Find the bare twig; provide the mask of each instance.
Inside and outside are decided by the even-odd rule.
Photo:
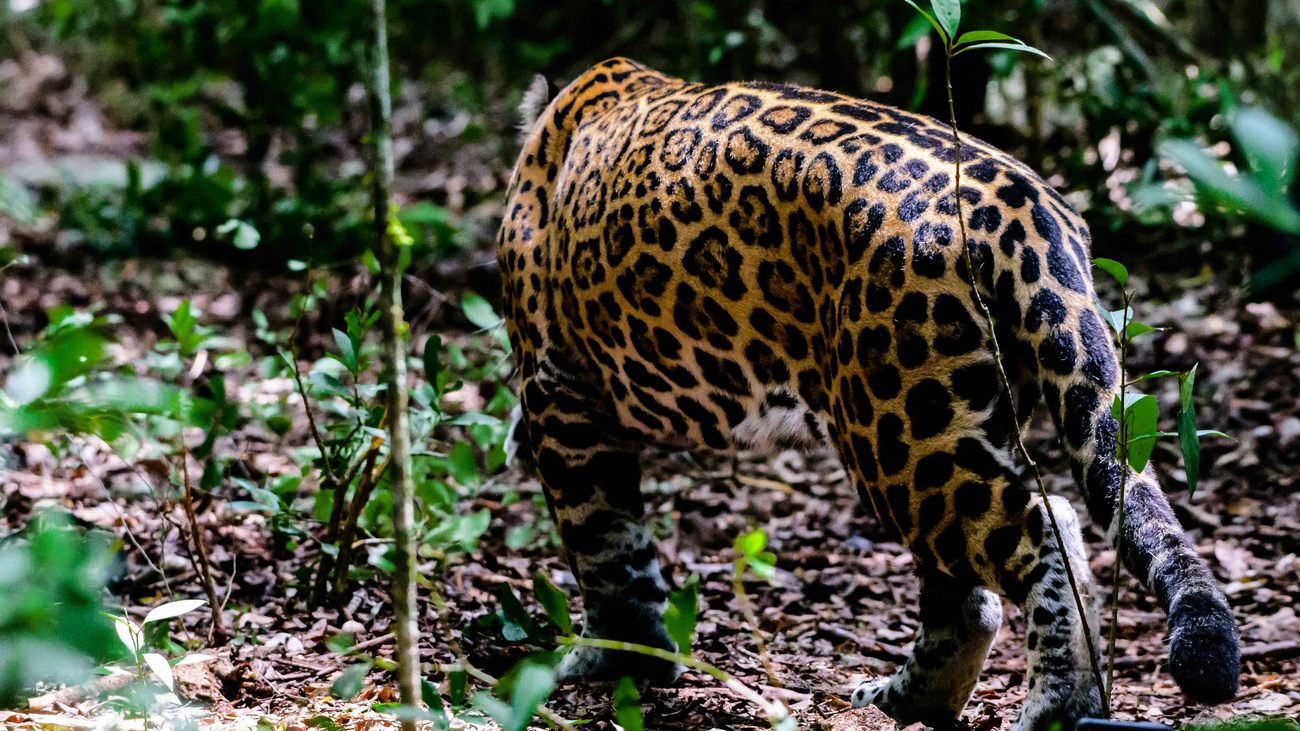
[[[88,461],[82,460],[82,466],[99,484],[107,498],[106,502],[116,514],[122,526],[123,533],[138,552],[140,557],[158,576],[168,597],[173,595],[168,577],[161,567],[152,560],[132,530],[126,515],[118,505],[104,480]],[[156,497],[156,492],[151,484],[134,464],[127,463],[129,467],[143,483],[149,487],[152,494]],[[109,445],[100,438],[101,442],[111,450]],[[177,580],[183,580],[182,576]]]
[[[325,446],[312,409],[308,393],[303,382],[298,361],[298,353],[296,341],[298,327],[295,323],[295,332],[290,338],[290,364],[295,383],[296,389],[301,399],[308,422],[310,434],[321,455],[322,469],[328,481],[333,485],[338,483],[329,460],[329,453]]]
[[[189,452],[182,442],[180,457],[182,480],[182,504],[189,526],[188,533],[196,555],[190,556],[202,581],[203,587],[207,597],[212,619],[211,641],[218,646],[224,645],[228,639],[221,613],[221,603],[218,601],[202,531],[194,507],[192,485],[188,468]]]
[[[11,330],[6,310],[3,305],[3,301],[0,301],[0,323],[2,323],[10,345],[13,351],[15,356],[21,355],[21,350],[18,345]]]

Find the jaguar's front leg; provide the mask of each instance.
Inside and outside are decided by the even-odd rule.
[[[667,602],[667,587],[663,579],[650,530],[644,523],[638,454],[616,441],[609,422],[593,406],[595,402],[568,386],[562,387],[539,378],[525,378],[523,386],[523,416],[546,496],[585,604],[582,636],[638,643],[669,650],[675,648],[663,625],[662,614]],[[581,646],[572,648],[558,669],[561,679],[604,678],[632,675],[663,683],[671,682],[681,670],[677,665],[634,654]]]

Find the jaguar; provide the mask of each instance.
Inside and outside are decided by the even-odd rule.
[[[1218,703],[1237,693],[1240,659],[1236,621],[1210,570],[1185,536],[1150,466],[1138,473],[1116,458],[1117,421],[1110,412],[1121,376],[1112,340],[1095,311],[1087,226],[1068,201],[1024,164],[976,139],[957,140],[942,122],[877,103],[782,83],[691,84],[621,57],[593,65],[550,99],[543,79],[526,95],[522,149],[512,176],[498,242],[507,328],[520,378],[520,408],[512,442],[535,466],[583,598],[585,635],[673,648],[661,618],[668,594],[640,494],[640,461],[645,448],[735,450],[833,447],[866,508],[915,556],[920,626],[911,655],[891,677],[866,682],[851,693],[853,706],[875,705],[900,721],[942,724],[957,718],[968,701],[1002,620],[1003,598],[1020,607],[1026,622],[1027,696],[1014,728],[1043,729],[1102,712],[1101,689],[1090,666],[1099,653],[1092,579],[1076,512],[1063,496],[1042,497],[1015,458],[1013,441],[1041,401],[1049,411],[1089,513],[1114,539],[1123,480],[1123,560],[1166,610],[1170,630],[1168,670],[1189,699]],[[628,674],[671,683],[677,667],[581,646],[565,656],[559,672],[571,680]]]

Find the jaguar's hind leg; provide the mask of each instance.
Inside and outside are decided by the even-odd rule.
[[[616,428],[606,420],[580,384],[536,377],[523,379],[523,421],[547,499],[584,599],[583,636],[632,642],[668,649],[674,648],[661,620],[667,595],[650,529],[644,524],[638,452],[618,439]],[[638,655],[577,646],[565,657],[559,669],[560,677],[570,679],[635,675],[664,683],[676,678],[678,667]]]
[[[1095,655],[1097,649],[1089,645],[1083,627],[1084,616],[1091,628],[1093,641],[1097,640],[1098,624],[1090,593],[1092,582],[1076,512],[1066,499],[1054,496],[1048,500],[1065,546],[1064,556],[1048,521],[1047,511],[1040,500],[1032,499],[1026,519],[1032,533],[1041,537],[1030,551],[1022,551],[1016,563],[1021,570],[1005,575],[1003,585],[1008,594],[1021,602],[1027,626],[1028,670],[1027,680],[1028,692],[1021,714],[1013,728],[1017,731],[1046,731],[1060,724],[1067,729],[1081,717],[1101,715],[1101,696],[1089,654]],[[1066,560],[1071,567],[1084,604],[1085,614],[1081,617],[1069,583]]]
[[[921,625],[911,657],[892,677],[862,684],[851,694],[854,707],[875,705],[896,719],[942,726],[954,720],[965,706],[976,683],[1002,619],[1001,599],[994,593],[933,570],[922,577],[919,607]]]

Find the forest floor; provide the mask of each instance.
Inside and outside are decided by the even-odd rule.
[[[1229,251],[1188,269],[1188,256],[1133,260],[1143,321],[1172,328],[1136,351],[1134,370],[1199,365],[1200,423],[1232,434],[1237,441],[1205,441],[1200,489],[1188,496],[1174,443],[1158,446],[1154,460],[1176,512],[1224,587],[1240,624],[1245,657],[1241,694],[1234,702],[1210,709],[1187,704],[1165,670],[1165,620],[1152,595],[1126,574],[1121,581],[1115,717],[1178,724],[1239,714],[1300,717],[1300,496],[1300,305],[1292,294],[1275,303],[1248,301],[1241,292],[1243,262]],[[853,728],[845,699],[859,680],[890,673],[907,654],[917,622],[912,558],[864,513],[835,458],[826,454],[727,457],[656,453],[647,456],[644,489],[660,542],[661,559],[675,586],[699,574],[701,605],[695,653],[793,708],[803,728]],[[199,509],[212,548],[211,563],[235,640],[225,647],[204,647],[205,617],[187,621],[193,643],[215,659],[178,677],[184,705],[169,712],[213,728],[255,728],[265,720],[290,730],[322,725],[321,716],[349,729],[392,726],[372,705],[393,700],[392,675],[376,669],[356,700],[330,698],[331,683],[352,661],[325,644],[332,635],[348,631],[364,651],[383,658],[392,652],[388,592],[382,580],[366,581],[338,609],[311,609],[302,602],[303,578],[320,554],[309,540],[286,560],[273,559],[265,517],[225,506],[234,488],[222,485]],[[119,362],[132,363],[165,332],[162,316],[189,297],[209,325],[255,356],[228,389],[243,401],[286,398],[297,420],[282,439],[251,422],[232,435],[245,463],[261,479],[298,471],[286,454],[311,443],[303,411],[290,383],[260,379],[252,364],[272,352],[254,335],[250,312],[259,308],[281,327],[289,322],[288,293],[302,289],[301,279],[233,270],[212,260],[101,259],[60,243],[57,229],[13,226],[6,233],[31,260],[6,270],[0,284],[6,327],[19,345],[31,340],[54,305],[91,306],[120,319],[110,328]],[[42,506],[68,509],[82,522],[122,536],[128,560],[112,589],[125,607],[204,595],[176,532],[157,510],[156,491],[170,479],[167,463],[124,459],[94,441],[77,440],[57,451],[32,442],[0,446],[0,534],[17,530]],[[479,629],[479,620],[497,611],[497,589],[509,584],[539,616],[528,578],[539,569],[573,595],[575,585],[537,500],[538,483],[519,471],[495,475],[466,508],[490,510],[492,521],[478,548],[432,579],[449,604],[446,625],[422,592],[420,619],[426,662],[451,662],[450,640],[457,639],[476,666],[499,677],[528,651]],[[763,728],[755,709],[708,677],[690,671],[670,687],[642,689],[648,729]],[[973,729],[1006,728],[1025,696],[1024,618],[1010,606],[964,720]],[[113,713],[94,692],[52,690],[27,708],[0,712],[0,724],[12,727],[88,727]],[[747,626],[732,587],[732,543],[738,532],[765,527],[778,560],[773,581],[746,583],[760,626]],[[591,719],[591,729],[613,728],[607,683],[561,684],[547,705],[567,719]],[[1028,442],[1053,493],[1075,495],[1049,425],[1039,417]],[[468,330],[454,313],[441,311],[423,286],[407,293],[412,310],[429,313],[412,336],[438,331],[453,339]],[[305,323],[304,359],[320,354],[342,309],[332,308]],[[1086,527],[1098,589],[1109,593],[1114,557],[1095,527]],[[357,301],[359,279],[340,272],[331,293],[341,301]],[[536,526],[533,541],[508,547],[507,537],[517,526]],[[1174,384],[1157,381],[1154,388],[1168,414],[1173,414]],[[416,273],[436,291],[454,292],[438,271]],[[762,636],[779,687],[768,678],[754,635]],[[0,372],[11,363],[10,337],[0,337]]]

